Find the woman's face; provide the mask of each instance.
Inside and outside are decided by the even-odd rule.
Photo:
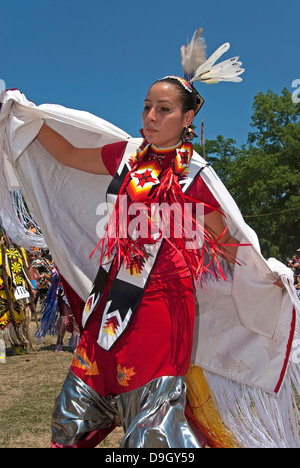
[[[182,113],[182,106],[178,92],[175,86],[169,83],[163,82],[157,82],[149,90],[145,99],[144,108],[142,115],[143,127],[146,137],[149,143],[161,148],[171,147],[177,145],[180,141],[183,129],[191,124],[194,116],[194,111],[190,111],[186,113]]]

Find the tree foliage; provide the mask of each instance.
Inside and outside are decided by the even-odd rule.
[[[251,124],[252,130],[249,134],[247,143],[240,148],[236,147],[236,142],[232,139],[226,139],[222,136],[218,136],[215,140],[206,140],[205,145],[206,159],[210,162],[236,201],[246,221],[256,232],[260,240],[263,255],[267,257],[274,256],[283,260],[288,256],[293,255],[300,246],[299,230],[300,212],[300,104],[293,103],[291,94],[285,87],[280,96],[271,91],[264,94],[260,92],[254,98],[252,119]],[[202,154],[202,149],[200,145],[196,145],[195,149]]]

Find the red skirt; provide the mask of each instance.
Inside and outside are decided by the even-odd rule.
[[[84,331],[72,364],[71,369],[77,376],[98,393],[105,397],[129,391],[144,385],[154,379],[163,376],[184,376],[188,370],[192,348],[195,313],[194,290],[191,276],[184,278],[178,278],[166,281],[161,281],[150,280],[137,310],[128,329],[121,337],[110,351],[100,348],[97,342],[102,313],[110,287],[109,280],[105,289],[106,291],[97,308],[90,318]]]

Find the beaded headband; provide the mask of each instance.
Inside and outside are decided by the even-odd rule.
[[[157,81],[162,81],[166,79],[172,79],[177,81],[182,85],[184,89],[190,93],[195,93],[196,98],[196,102],[195,115],[197,115],[197,114],[203,105],[204,104],[204,100],[200,95],[193,85],[192,85],[186,80],[182,78],[177,76],[169,75]]]
[[[161,81],[165,79],[173,79],[178,81],[185,89],[186,90],[191,93],[193,92],[193,89],[189,82],[182,78],[177,76],[169,75],[170,76],[165,76],[165,77],[157,81]]]

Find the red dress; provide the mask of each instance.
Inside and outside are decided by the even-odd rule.
[[[193,278],[188,267],[180,253],[172,247],[169,243],[165,243],[161,250],[144,293],[141,301],[129,327],[109,352],[103,349],[97,344],[101,318],[108,294],[116,271],[112,271],[99,304],[89,319],[84,330],[71,367],[73,373],[101,395],[105,397],[129,391],[144,385],[154,379],[163,376],[184,376],[188,370],[192,348],[195,311]],[[123,142],[105,146],[102,151],[103,160],[110,173],[114,174],[123,155],[126,143]],[[219,206],[199,176],[187,193],[191,197],[198,199],[214,206]],[[68,286],[64,285],[68,299],[76,310],[72,309],[80,320],[83,308],[82,300],[74,304],[74,292],[68,295]],[[166,156],[163,164],[169,164],[168,156]]]

